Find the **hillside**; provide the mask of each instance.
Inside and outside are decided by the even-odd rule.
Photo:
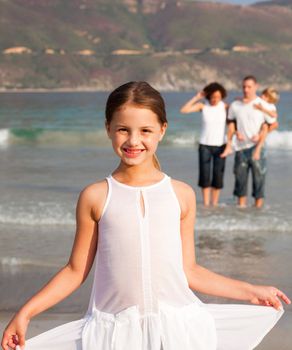
[[[239,6],[224,4],[192,1],[156,0],[0,0],[0,89],[56,89],[86,89],[84,88],[106,90],[124,81],[138,79],[148,80],[160,88],[166,90],[198,88],[210,80],[220,80],[229,88],[236,88],[243,75],[254,73],[264,85],[272,84],[284,89],[292,89],[292,11],[291,0],[276,0],[251,6]]]

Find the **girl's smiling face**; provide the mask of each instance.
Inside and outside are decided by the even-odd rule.
[[[116,153],[126,165],[138,165],[148,160],[153,163],[153,156],[157,148],[159,141],[161,141],[165,133],[167,127],[167,123],[161,125],[156,114],[149,109],[130,104],[125,104],[114,113],[111,123],[106,125],[107,133],[112,142],[113,148]]]

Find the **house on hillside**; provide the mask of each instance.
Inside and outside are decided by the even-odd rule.
[[[23,46],[18,46],[20,47],[11,47],[4,50],[1,52],[5,55],[16,54],[31,54],[32,52],[32,50],[28,48]]]

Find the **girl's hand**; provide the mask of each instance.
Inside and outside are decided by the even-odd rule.
[[[271,286],[253,286],[253,296],[250,301],[252,304],[268,306],[271,306],[278,310],[282,309],[282,302],[280,301],[284,301],[286,304],[290,304],[291,302],[290,300],[283,292],[276,288]]]
[[[263,107],[261,103],[256,103],[258,104],[253,104],[254,109],[261,111],[263,111]]]
[[[3,334],[1,346],[2,346],[3,350],[16,349],[17,344],[22,349],[24,349],[25,341],[25,337],[28,325],[30,320],[25,316],[20,313],[17,313],[10,322],[6,328]]]

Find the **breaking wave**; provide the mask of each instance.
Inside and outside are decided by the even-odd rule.
[[[100,129],[83,131],[71,130],[51,130],[39,128],[33,129],[25,129],[14,128],[10,129],[0,129],[0,146],[8,146],[11,144],[20,144],[69,145],[86,145],[109,146],[110,144],[105,131]],[[195,131],[179,131],[173,132],[169,131],[163,142],[164,145],[179,146],[192,146],[199,142],[199,133]],[[266,143],[267,148],[272,149],[281,149],[292,150],[292,131],[275,131],[268,135]]]

